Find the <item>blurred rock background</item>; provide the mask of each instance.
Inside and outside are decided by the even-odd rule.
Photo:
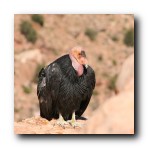
[[[67,54],[69,49],[77,45],[83,46],[86,50],[86,53],[89,61],[89,65],[92,66],[96,74],[96,86],[90,103],[83,117],[89,118],[90,129],[85,129],[85,133],[91,133],[94,129],[90,127],[96,127],[96,132],[104,129],[105,124],[108,130],[105,132],[114,131],[113,125],[115,127],[121,122],[114,122],[121,118],[121,119],[125,118],[125,122],[129,125],[133,126],[133,116],[134,108],[132,103],[134,103],[134,15],[57,15],[37,14],[31,15],[27,14],[23,15],[15,15],[14,20],[14,73],[15,82],[14,83],[14,121],[20,121],[30,117],[39,115],[38,99],[36,94],[37,78],[38,73],[41,68],[50,63],[62,55]],[[107,116],[103,117],[102,118],[101,107],[107,112]],[[120,125],[115,132],[127,132],[127,130],[120,130]],[[95,122],[93,118],[98,118],[98,124],[93,125]],[[114,116],[115,121],[111,120],[111,116]],[[127,108],[129,108],[130,116],[127,111]],[[125,112],[120,112],[120,110],[126,110]],[[131,128],[128,132],[132,133]],[[118,115],[114,115],[115,111]],[[128,124],[126,121],[131,122]]]

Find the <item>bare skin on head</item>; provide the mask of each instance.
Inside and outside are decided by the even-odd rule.
[[[73,69],[74,68],[77,72],[78,76],[81,76],[82,75],[84,70],[83,65],[87,68],[88,67],[88,63],[85,52],[84,48],[83,48],[79,46],[75,46],[77,47],[72,48],[70,51],[69,55],[72,62]]]

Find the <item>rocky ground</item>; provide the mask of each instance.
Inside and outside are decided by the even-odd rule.
[[[31,19],[32,15],[15,15],[14,20],[14,94],[14,109],[15,133],[24,132],[26,128],[28,129],[30,124],[29,120],[34,123],[38,122],[36,118],[27,119],[39,115],[38,98],[37,100],[36,89],[37,75],[40,69],[53,61],[62,55],[67,54],[69,49],[77,45],[83,46],[86,50],[86,53],[89,61],[89,65],[94,69],[96,76],[96,86],[89,105],[83,116],[89,119],[89,121],[82,121],[86,123],[92,124],[94,116],[103,108],[106,110],[112,100],[120,100],[117,104],[123,103],[124,99],[116,99],[117,97],[125,98],[119,93],[131,90],[131,85],[133,85],[134,79],[133,75],[134,71],[133,63],[126,59],[133,59],[129,56],[133,56],[134,50],[133,45],[127,45],[124,40],[127,31],[134,28],[134,19],[133,15],[42,15],[44,19],[44,24],[41,25]],[[23,21],[29,22],[37,34],[37,38],[36,42],[32,42],[28,41],[24,34],[21,33],[21,25]],[[125,100],[133,102],[132,96],[126,94],[130,99],[125,99]],[[50,126],[50,123],[42,126],[43,130],[39,131],[44,133],[44,126]],[[24,127],[24,131],[19,131],[20,127]],[[112,120],[109,118],[105,121],[107,123]],[[91,133],[90,130],[85,130],[85,133]],[[119,108],[113,107],[117,113]],[[108,118],[112,113],[106,113]],[[127,60],[126,64],[122,67],[123,63]],[[128,130],[129,134],[134,130]],[[61,133],[67,132],[64,129]],[[40,129],[40,124],[36,128]],[[101,112],[98,118],[101,118]],[[104,128],[102,123],[100,127]],[[36,124],[31,125],[33,128]],[[133,109],[132,105],[128,105]],[[121,107],[124,109],[126,105]],[[53,129],[53,133],[57,133]],[[126,116],[120,112],[124,117]],[[132,91],[134,93],[134,87]],[[121,115],[117,115],[118,118]],[[113,124],[116,121],[112,121]],[[109,126],[108,128],[114,128]],[[128,63],[131,63],[129,66]],[[72,128],[72,132],[74,132]],[[36,132],[28,130],[32,132]]]
[[[80,127],[76,127],[74,128],[70,125],[69,124],[64,126],[64,128],[58,125],[57,124],[57,120],[53,120],[49,122],[49,121],[40,117],[34,117],[26,119],[21,122],[14,123],[14,130],[15,134],[77,134],[81,128]],[[77,122],[83,125],[84,127],[85,125],[85,121],[81,120],[77,120]]]

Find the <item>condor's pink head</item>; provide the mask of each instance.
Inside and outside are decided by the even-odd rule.
[[[83,67],[84,65],[87,69],[88,65],[88,62],[86,56],[85,51],[82,47],[78,46],[75,47],[70,50],[70,51],[69,55],[72,62],[72,63],[73,68],[77,71],[78,76],[81,76],[82,75],[84,71],[84,67]]]

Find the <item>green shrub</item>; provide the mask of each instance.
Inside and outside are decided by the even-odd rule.
[[[116,60],[113,59],[112,62],[112,63],[115,67],[117,64]]]
[[[15,107],[14,110],[15,113],[19,112],[19,109]]]
[[[33,29],[29,30],[31,31],[26,35],[27,40],[33,43],[35,43],[37,39],[37,34],[35,30]]]
[[[103,72],[102,75],[103,77],[108,78],[109,76],[109,74],[105,72]]]
[[[23,21],[20,26],[21,32],[22,34],[27,35],[30,31],[32,29],[32,25],[27,21]]]
[[[32,20],[42,26],[44,25],[44,19],[42,15],[38,14],[33,14],[32,16]]]
[[[116,42],[117,40],[118,42],[118,37],[116,36],[112,36],[111,39]]]
[[[109,79],[108,89],[109,88],[111,90],[115,90],[115,86],[117,78],[117,75],[115,75]]]
[[[127,30],[126,30],[124,38],[124,43],[128,46],[134,46],[134,29],[132,28]]]
[[[91,103],[89,104],[91,109],[92,109],[93,112],[95,110],[99,107],[99,103],[97,99],[95,98],[92,99],[94,100],[89,102]]]
[[[29,86],[22,85],[24,86],[22,86],[24,93],[29,94],[32,92],[32,88],[29,84]]]
[[[59,55],[59,50],[55,48],[50,48],[50,51],[52,51],[54,55],[57,55],[55,56]]]
[[[37,34],[35,30],[33,28],[31,24],[27,21],[23,21],[20,26],[20,30],[21,32],[26,38],[29,42],[35,43],[37,39]]]
[[[42,64],[38,64],[36,67],[36,68],[33,79],[32,78],[32,82],[37,83],[38,81],[38,75],[41,69],[45,67],[45,64],[43,62]]]
[[[90,40],[94,41],[95,40],[98,33],[96,30],[89,28],[87,28],[85,32],[85,35],[89,37]]]
[[[95,95],[96,97],[99,93],[95,90],[93,92],[94,97]]]
[[[98,61],[102,61],[103,60],[103,56],[101,55],[98,56]]]

